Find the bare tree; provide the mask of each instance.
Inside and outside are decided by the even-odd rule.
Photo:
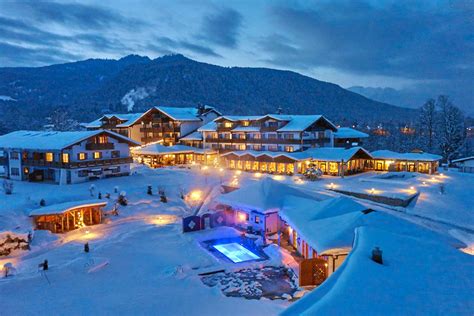
[[[461,110],[452,104],[448,97],[442,95],[438,97],[436,104],[439,110],[438,128],[440,132],[439,139],[439,143],[442,155],[448,162],[452,160],[461,148],[464,142],[464,116]]]
[[[424,140],[425,144],[424,149],[431,152],[434,146],[434,142],[436,123],[436,103],[434,99],[428,99],[425,103],[420,109],[420,121],[419,125],[421,138]]]

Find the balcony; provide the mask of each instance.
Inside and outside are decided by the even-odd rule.
[[[112,143],[87,143],[86,146],[86,150],[110,150],[114,149],[114,144]]]
[[[220,143],[243,144],[301,144],[303,140],[299,139],[290,139],[272,138],[250,139],[233,139],[213,138],[206,138],[205,141],[209,143]],[[306,141],[303,143],[307,143]],[[313,142],[309,142],[310,144]],[[314,143],[318,143],[320,142],[316,142]]]
[[[108,165],[120,164],[133,162],[133,157],[125,157],[123,158],[115,158],[107,159],[89,160],[67,163],[52,161],[54,162],[48,162],[44,160],[40,160],[28,159],[22,160],[22,165],[25,166],[41,167],[58,168],[67,169],[82,168],[99,166]]]

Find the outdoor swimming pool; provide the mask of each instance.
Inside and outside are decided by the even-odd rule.
[[[241,236],[235,237],[217,239],[202,241],[201,244],[204,248],[218,258],[222,260],[234,263],[239,263],[253,261],[261,261],[268,260],[269,258],[262,249],[262,247],[255,244],[255,239],[249,238],[245,236]]]
[[[241,245],[235,242],[232,243],[213,245],[213,247],[232,261],[232,262],[237,263],[253,260],[261,259],[260,257]]]

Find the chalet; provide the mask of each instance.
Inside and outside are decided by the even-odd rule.
[[[136,158],[138,162],[143,163],[153,168],[172,165],[188,164],[192,164],[196,163],[200,164],[211,165],[217,163],[217,151],[210,149],[204,149],[182,145],[165,146],[158,144],[151,144],[132,150],[132,155]]]
[[[472,157],[467,157],[454,160],[451,162],[457,167],[458,167],[461,172],[472,173],[474,173],[474,156],[470,156]]]
[[[422,152],[400,153],[388,150],[379,150],[371,153],[373,158],[368,169],[372,169],[378,171],[399,171],[416,172],[432,174],[436,173],[439,166],[439,162],[442,158],[441,156]]]
[[[198,129],[202,133],[203,141],[203,148],[211,148],[223,152],[245,150],[283,152],[288,152],[301,151],[309,148],[318,147],[332,147],[334,142],[333,133],[338,130],[336,126],[322,115],[291,115],[270,114],[262,116],[224,116],[220,117]]]
[[[143,113],[115,114],[108,114],[92,122],[85,125],[86,129],[91,130],[104,129],[111,130],[130,138],[141,144],[146,144],[156,142],[160,142],[165,145],[173,145],[177,143],[180,138],[192,133],[205,124],[213,120],[221,115],[215,108],[205,105],[200,105],[196,108],[190,107],[154,107]]]
[[[83,201],[68,202],[42,207],[31,211],[29,215],[32,218],[35,225],[35,229],[40,230],[48,230],[54,233],[63,233],[85,226],[100,224],[102,220],[102,209],[107,203],[106,201],[96,200],[87,200]]]
[[[334,147],[343,147],[348,148],[358,146],[362,146],[363,140],[369,137],[369,135],[360,131],[347,127],[339,127],[334,134]]]
[[[109,177],[126,175],[130,174],[130,164],[132,160],[129,148],[140,144],[124,136],[111,131],[103,130],[89,131],[61,132],[18,131],[0,136],[0,151],[3,157],[0,161],[4,166],[6,177],[15,180],[38,181],[46,181],[58,184],[67,184],[83,182],[88,180]]]

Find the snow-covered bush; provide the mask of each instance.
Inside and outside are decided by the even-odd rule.
[[[13,193],[13,189],[14,185],[13,182],[6,179],[3,182],[3,187],[5,194],[10,195]]]

